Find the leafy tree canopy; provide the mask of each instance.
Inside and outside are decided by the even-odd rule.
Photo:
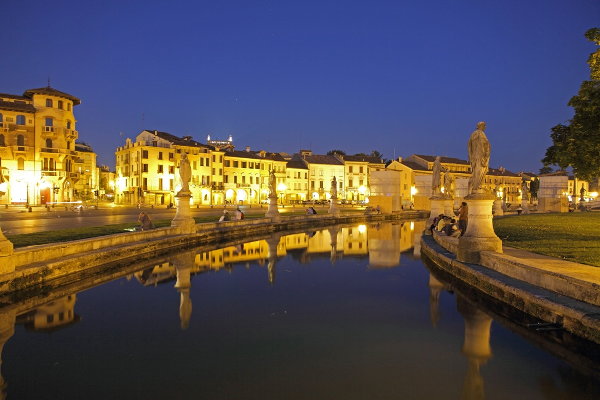
[[[557,165],[562,169],[571,166],[575,175],[581,179],[590,181],[600,176],[600,47],[587,60],[590,67],[590,80],[582,82],[578,95],[571,98],[568,105],[574,109],[574,116],[566,125],[560,124],[553,127],[551,135],[553,143],[546,151],[545,157],[542,161],[545,166]],[[589,40],[600,46],[600,28],[592,28],[585,33],[585,37]]]
[[[339,155],[346,155],[346,153],[344,151],[336,149],[335,149],[327,152],[326,154],[331,156],[332,155],[338,154]]]

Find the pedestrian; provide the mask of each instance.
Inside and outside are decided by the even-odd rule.
[[[459,216],[458,222],[458,226],[460,230],[460,236],[463,236],[467,228],[468,222],[468,206],[466,202],[462,202],[460,207],[458,211],[458,218]]]
[[[238,220],[243,220],[244,218],[244,214],[238,206],[235,212],[235,219]]]
[[[224,210],[223,215],[220,217],[219,222],[230,221],[230,219],[231,219],[228,211],[226,210]]]
[[[140,225],[139,230],[143,231],[152,229],[155,227],[154,226],[149,216],[144,212],[140,212],[139,216],[138,217],[138,221]]]

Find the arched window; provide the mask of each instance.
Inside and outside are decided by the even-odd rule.
[[[61,100],[58,101],[58,106],[56,106],[60,109],[63,109],[63,101]]]
[[[67,110],[70,111],[71,111],[71,104],[69,101],[67,104]]]
[[[69,151],[71,148],[71,142],[69,141],[67,141],[66,146]]]
[[[18,158],[17,160],[18,166],[18,170],[24,170],[24,159],[22,158]]]
[[[66,129],[71,129],[71,121],[67,121],[66,125]]]
[[[17,115],[16,118],[16,124],[19,125],[25,125],[25,116],[23,115]]]
[[[46,148],[52,148],[53,146],[52,139],[48,139],[50,138],[46,139]]]
[[[53,102],[52,99],[46,99],[46,107],[51,107],[53,106]]]
[[[17,135],[17,146],[22,146],[26,145],[24,143],[24,136],[22,135]]]
[[[65,171],[70,172],[71,172],[72,168],[72,161],[69,159],[67,159],[65,165]]]
[[[0,146],[6,146],[5,141],[5,136],[2,134],[0,134]]]

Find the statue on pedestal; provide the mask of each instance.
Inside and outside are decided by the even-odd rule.
[[[522,200],[529,200],[529,188],[526,181],[523,181],[522,184],[521,193],[522,191]]]
[[[454,178],[447,169],[444,174],[443,181],[443,185],[445,194],[449,197],[453,197],[454,191],[453,186],[454,182]]]
[[[274,169],[271,169],[269,176],[269,185],[270,195],[271,197],[276,196],[276,178],[275,174]]]
[[[484,131],[486,127],[485,122],[479,122],[477,125],[477,129],[472,133],[468,143],[468,150],[469,160],[471,167],[471,176],[469,180],[469,194],[479,193],[483,193],[482,184],[488,171],[491,148]]]
[[[179,173],[182,185],[181,190],[176,195],[183,194],[187,194],[190,192],[189,187],[189,183],[191,179],[191,168],[189,160],[186,152],[182,152],[181,160],[179,164]]]
[[[442,186],[441,175],[442,169],[440,156],[437,156],[434,161],[432,173],[432,197],[441,196],[441,184]]]
[[[331,183],[331,187],[330,194],[332,199],[337,199],[337,181],[335,176],[334,176]]]

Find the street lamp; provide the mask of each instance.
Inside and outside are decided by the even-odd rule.
[[[279,183],[277,187],[278,191],[281,192],[281,205],[283,205],[283,200],[284,192],[286,191],[287,187],[288,186],[284,183]]]

